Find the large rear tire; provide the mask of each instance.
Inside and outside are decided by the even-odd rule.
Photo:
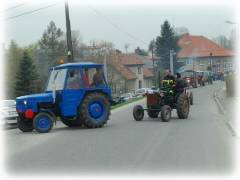
[[[177,114],[180,120],[181,119],[187,119],[189,114],[190,105],[189,100],[186,94],[185,93],[181,93],[183,94],[180,94],[177,100]]]
[[[99,128],[106,124],[110,114],[110,104],[108,99],[105,94],[99,93],[90,93],[92,94],[88,94],[84,99],[80,108],[80,118],[84,125],[85,126],[88,128]]]
[[[21,117],[18,117],[17,120],[17,124],[19,129],[23,132],[32,132],[33,130],[34,129],[32,120],[25,119]]]
[[[144,110],[142,106],[140,105],[136,105],[135,107],[134,105],[133,112],[133,116],[136,121],[142,121],[144,116]]]
[[[190,105],[193,105],[193,93],[191,91],[189,97]]]

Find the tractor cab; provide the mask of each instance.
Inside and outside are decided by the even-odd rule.
[[[19,115],[18,126],[21,131],[31,131],[35,128],[39,132],[48,132],[52,127],[53,122],[55,121],[56,117],[60,117],[63,123],[71,127],[84,125],[89,128],[98,127],[102,127],[106,122],[110,113],[109,101],[111,100],[111,90],[108,86],[103,71],[103,65],[94,63],[67,63],[51,68],[49,77],[44,93],[18,97],[16,100],[16,108]]]

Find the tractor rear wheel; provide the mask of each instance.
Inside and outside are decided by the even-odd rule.
[[[162,106],[161,111],[161,118],[163,122],[168,122],[171,118],[171,107],[167,105],[163,105],[165,106]]]
[[[110,114],[110,104],[108,99],[105,94],[99,93],[90,93],[92,94],[88,94],[84,99],[80,108],[80,113],[81,117],[80,118],[84,125],[88,128],[97,128],[101,127],[105,124],[106,124]]]
[[[189,100],[186,94],[185,93],[181,93],[183,94],[180,94],[177,100],[177,114],[179,118],[180,119],[184,119],[188,118],[189,111],[190,105]]]
[[[136,105],[135,107],[134,105],[133,112],[133,116],[136,121],[142,121],[144,116],[144,110],[142,106],[140,105]]]
[[[33,131],[34,127],[33,126],[33,122],[31,120],[25,119],[21,117],[18,117],[17,120],[17,124],[19,129],[23,132],[29,132]]]
[[[159,111],[153,110],[148,110],[148,116],[152,118],[157,118],[159,114]]]

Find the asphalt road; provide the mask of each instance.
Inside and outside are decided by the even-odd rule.
[[[122,107],[113,111],[109,123],[104,128],[96,129],[68,128],[59,122],[49,134],[39,134],[35,132],[27,133],[23,133],[16,129],[6,130],[5,143],[5,156],[6,170],[11,174],[37,174],[42,175],[49,174],[74,174],[121,173],[128,174],[137,173],[176,174],[180,173],[189,174],[227,174],[231,172],[233,167],[234,142],[234,138],[229,130],[222,121],[223,116],[220,113],[213,99],[213,92],[223,87],[223,83],[218,82],[213,85],[209,85],[192,90],[194,94],[194,104],[191,108],[189,118],[184,120],[178,119],[174,110],[173,119],[169,122],[161,122],[160,119],[149,119],[145,114],[145,119],[140,122],[133,121],[132,112],[133,104]],[[145,99],[136,103],[144,104]]]

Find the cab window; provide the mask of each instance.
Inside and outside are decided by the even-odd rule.
[[[85,88],[99,88],[106,87],[105,79],[104,78],[104,74],[102,70],[102,68],[86,68],[84,69],[83,70],[83,83]]]
[[[80,78],[81,80],[80,75],[80,70],[78,69],[74,70],[73,68],[73,70],[69,70],[68,72],[67,79],[67,87],[65,88],[70,89],[80,89],[81,87],[81,83]]]

